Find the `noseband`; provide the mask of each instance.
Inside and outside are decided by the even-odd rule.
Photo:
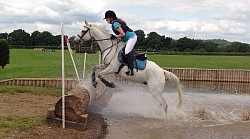
[[[81,37],[78,33],[77,36],[81,39],[79,40],[84,40],[82,39],[89,31],[89,33],[91,40],[96,41],[101,41],[108,40],[112,40],[109,38],[105,39],[101,39],[97,40],[93,38],[90,32],[90,30],[88,27],[87,30],[83,31],[85,30],[82,30],[82,34]],[[90,25],[90,27],[91,27],[91,26]]]
[[[92,37],[89,30],[90,30],[88,27],[86,31],[82,30],[82,33],[81,37],[78,33],[77,36],[81,39],[79,40],[84,40],[82,38],[89,32],[91,39]]]

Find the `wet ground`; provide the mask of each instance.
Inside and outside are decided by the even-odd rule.
[[[184,82],[184,103],[182,109],[177,109],[176,106],[178,102],[177,94],[171,86],[166,87],[163,93],[164,98],[168,104],[168,113],[164,114],[163,110],[159,106],[157,102],[153,99],[148,91],[146,86],[137,84],[120,82],[116,80],[116,88],[112,89],[106,88],[100,85],[100,87],[92,91],[92,99],[90,107],[92,111],[103,115],[106,119],[108,126],[108,133],[105,138],[109,139],[169,139],[219,139],[223,138],[228,139],[250,139],[250,120],[245,119],[246,113],[250,112],[250,94],[241,94],[239,91],[235,93],[233,92],[228,92],[224,90],[213,90],[210,86],[200,88],[201,85],[189,87]],[[93,93],[97,91],[97,95]],[[249,87],[249,84],[244,86]],[[241,90],[236,88],[235,90]]]

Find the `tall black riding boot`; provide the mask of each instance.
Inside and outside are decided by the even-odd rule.
[[[128,67],[128,71],[124,73],[126,73],[129,77],[129,75],[134,75],[133,69],[133,65],[134,59],[133,53],[129,52],[131,53],[129,53],[126,55]]]

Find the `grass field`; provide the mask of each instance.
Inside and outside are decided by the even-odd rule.
[[[0,80],[14,78],[48,78],[48,77],[52,78],[61,77],[61,51],[52,52],[50,51],[44,51],[46,52],[40,51],[31,50],[17,49],[11,49],[10,54],[10,64],[6,65],[5,69],[0,69]],[[65,51],[65,76],[68,77],[76,77],[76,76],[73,65],[70,58],[68,51]],[[79,73],[82,77],[83,65],[83,61],[84,55],[82,54],[74,54],[75,63]],[[96,62],[97,65],[98,61],[98,55],[91,55],[89,54],[87,58],[88,62],[87,61],[86,68],[87,72],[89,72],[91,68]]]
[[[149,56],[149,59],[153,61],[162,67],[166,67],[185,68],[193,68],[212,69],[250,69],[250,57],[248,56],[205,56],[187,55],[151,55],[153,56]]]
[[[10,63],[4,69],[0,69],[0,80],[6,79],[17,78],[45,78],[49,77],[52,78],[61,77],[61,51],[52,52],[50,51],[39,51],[20,49],[11,49],[10,54]],[[163,55],[148,55],[148,59],[153,61],[162,67],[185,68],[197,68],[220,69],[250,69],[250,56],[201,56]],[[76,76],[73,65],[70,58],[68,51],[65,51],[65,73],[66,77],[71,77],[75,78]],[[86,70],[86,74],[89,75],[92,66],[98,63],[98,54],[88,54],[87,57]],[[84,54],[78,54],[74,53],[74,57],[75,61],[80,77],[82,76]]]
[[[20,86],[4,85],[0,85],[0,93],[2,94],[6,94],[4,93],[10,94],[25,93],[33,95],[45,95],[60,96],[61,94],[61,89],[59,88],[40,87],[24,86]],[[66,91],[68,91],[67,88]]]

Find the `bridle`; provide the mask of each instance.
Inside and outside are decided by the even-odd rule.
[[[96,41],[101,41],[108,40],[112,40],[110,38],[104,39],[100,39],[98,40],[94,39],[90,32],[90,29],[86,27],[84,27],[88,29],[84,31],[85,30],[82,30],[82,34],[81,37],[78,33],[77,36],[81,39],[79,40],[84,40],[82,39],[89,31],[89,34],[91,38],[91,40]],[[91,28],[91,25],[90,26]]]
[[[110,53],[111,52],[114,45],[117,45],[116,50],[116,52],[118,48],[118,44],[122,41],[118,41],[117,39],[117,43],[114,44],[112,40],[109,38],[105,39],[101,39],[97,40],[92,36],[94,35],[91,35],[90,30],[90,28],[84,27],[88,29],[86,30],[82,30],[82,34],[81,37],[78,33],[77,36],[81,39],[79,40],[83,40],[84,42],[83,38],[88,32],[89,34],[92,42],[93,41],[100,41],[109,40],[113,43],[112,44],[111,46],[107,48],[102,51],[100,49],[101,55],[102,56],[105,51],[109,49],[110,49],[110,50],[104,58],[104,62],[106,58]],[[109,61],[108,66],[111,62],[113,58],[112,58],[110,62]],[[91,28],[91,25],[90,26]]]

